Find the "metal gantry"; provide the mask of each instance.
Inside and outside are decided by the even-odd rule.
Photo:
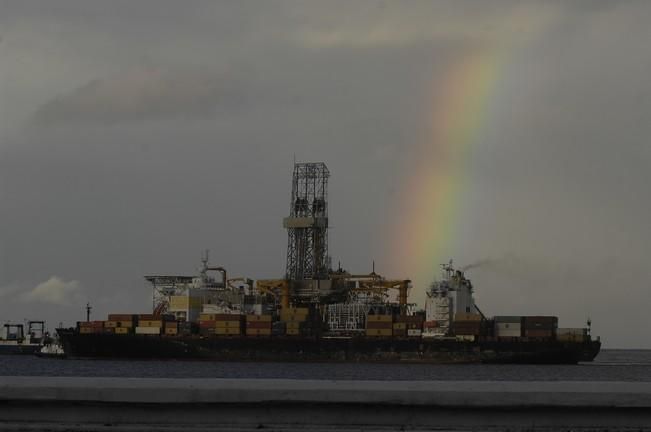
[[[328,255],[328,204],[327,187],[330,174],[328,169],[324,163],[295,163],[292,180],[292,191],[289,217],[284,219],[284,226],[288,231],[288,240],[286,274],[286,279],[298,281],[309,279],[322,279],[327,278],[329,270]]]

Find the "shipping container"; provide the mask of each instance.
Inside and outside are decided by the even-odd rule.
[[[300,329],[301,323],[299,322],[286,322],[286,329],[296,329],[296,330]]]
[[[107,328],[113,328],[118,327],[118,321],[105,321],[104,323],[104,327]]]
[[[366,328],[369,329],[392,329],[393,327],[393,323],[389,321],[388,322],[380,321],[370,321],[366,323]]]
[[[373,314],[369,314],[368,316],[367,314],[367,322],[392,322],[393,318],[392,315]]]
[[[452,329],[455,335],[479,335],[481,332],[481,321],[454,321],[453,324]]]
[[[155,320],[155,318],[153,314],[140,314],[137,316],[138,320],[144,320],[146,321]]]
[[[379,337],[392,336],[393,332],[391,328],[387,329],[367,329],[366,331],[366,336]]]
[[[584,342],[589,340],[587,330],[586,328],[559,328],[557,331],[557,340],[564,342]]]
[[[521,324],[518,322],[496,322],[494,326],[494,335],[498,337],[518,337],[523,336],[523,330]]]
[[[588,341],[588,337],[586,335],[578,334],[565,334],[561,335],[557,335],[557,340],[561,342],[577,342],[579,343]]]
[[[116,327],[114,330],[116,334],[129,334],[130,332],[130,328],[126,327]]]
[[[246,323],[246,328],[249,329],[271,329],[272,324],[271,321],[250,321]]]
[[[121,327],[130,328],[134,327],[133,322],[134,321],[117,321],[118,325],[118,327]]]
[[[393,329],[396,330],[406,330],[407,328],[407,323],[403,322],[395,322],[397,323],[393,323]]]
[[[163,321],[159,320],[139,320],[138,325],[138,327],[154,327],[161,328],[163,325]]]
[[[300,335],[300,330],[298,329],[289,328],[286,330],[286,334],[292,336]]]
[[[281,310],[280,316],[280,320],[287,322],[304,322],[308,319],[306,315],[298,315],[294,314],[284,313]]]
[[[237,320],[239,321],[217,321],[213,322],[215,323],[214,327],[217,328],[235,328],[239,329],[243,326],[242,325],[241,321]]]
[[[418,337],[422,336],[422,330],[418,329],[408,329],[407,332],[407,336],[410,337]]]
[[[205,313],[201,313],[199,316],[199,320],[202,321],[215,321],[215,315],[217,314]]]
[[[165,334],[168,335],[177,335],[178,333],[178,329],[175,327],[166,327],[165,330]]]
[[[145,327],[139,326],[135,328],[135,332],[136,334],[149,335],[159,335],[161,330],[160,327],[151,327],[147,326]]]
[[[406,337],[407,335],[407,330],[406,328],[404,329],[393,329],[393,337]]]

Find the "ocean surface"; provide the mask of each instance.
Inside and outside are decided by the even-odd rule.
[[[79,360],[39,358],[31,355],[0,356],[0,376],[54,376],[87,377],[208,378],[255,378],[367,380],[469,380],[492,381],[651,381],[651,350],[602,350],[594,362],[575,365],[457,365],[314,363],[268,363],[238,362],[131,360]]]

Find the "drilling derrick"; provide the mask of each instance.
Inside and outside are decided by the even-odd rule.
[[[328,240],[327,187],[329,175],[329,171],[324,163],[295,163],[292,180],[292,191],[289,217],[284,219],[283,224],[288,231],[288,240],[286,278],[292,281],[320,280],[328,278],[329,267],[328,258]],[[308,287],[314,285],[309,283],[297,285]],[[304,296],[309,294],[298,292],[298,296]],[[314,291],[312,295],[318,294]]]

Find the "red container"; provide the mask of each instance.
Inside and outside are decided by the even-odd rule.
[[[202,328],[214,328],[216,324],[216,321],[210,320],[203,320],[199,321],[199,327]]]
[[[138,317],[139,320],[151,321],[156,319],[153,314],[139,314]]]

